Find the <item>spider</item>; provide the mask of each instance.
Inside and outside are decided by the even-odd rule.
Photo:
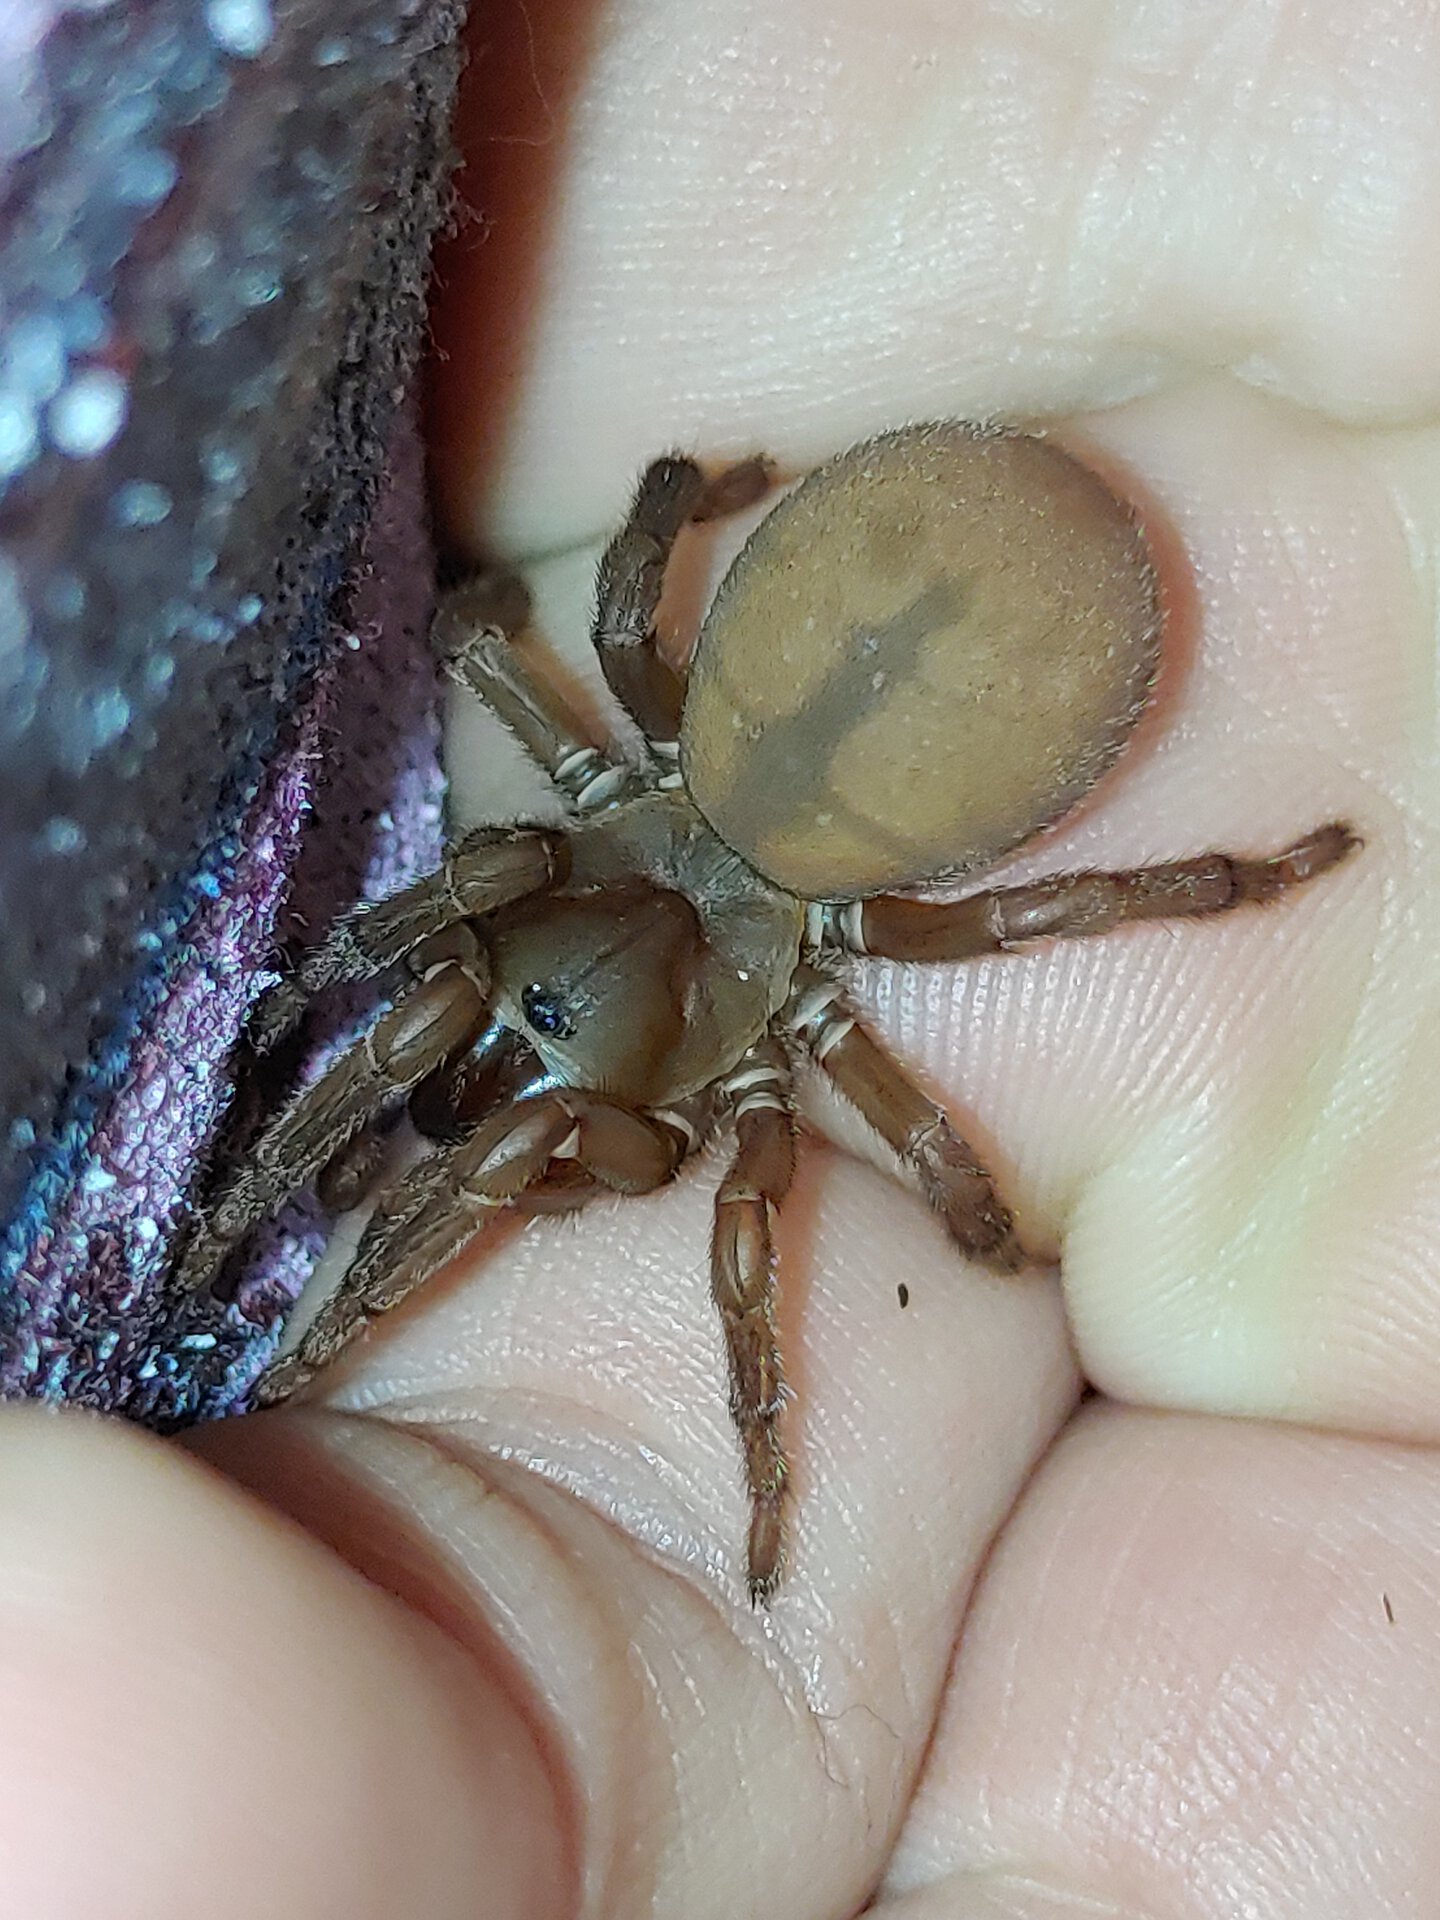
[[[775,1318],[774,1222],[796,1167],[796,1068],[812,1061],[890,1149],[964,1255],[1012,1271],[1029,1257],[991,1176],[945,1114],[860,1022],[841,984],[843,955],[951,962],[1145,919],[1202,916],[1276,899],[1332,867],[1358,843],[1336,822],[1267,857],[1203,856],[1126,872],[1077,872],[935,902],[905,890],[983,873],[1069,811],[1116,760],[1148,699],[1163,625],[1156,576],[1136,517],[1093,472],[1045,439],[1003,429],[939,422],[882,435],[823,465],[765,516],[719,587],[684,679],[659,652],[653,620],[669,556],[682,528],[755,504],[770,486],[767,463],[754,458],[711,477],[680,455],[652,463],[600,567],[592,636],[608,685],[644,736],[634,756],[596,740],[554,686],[527,673],[509,639],[527,619],[523,588],[484,576],[441,604],[435,640],[448,669],[496,713],[570,803],[567,827],[482,828],[455,843],[436,872],[384,902],[352,911],[256,1004],[249,1041],[263,1055],[295,1030],[315,997],[343,983],[382,978],[394,1005],[313,1084],[292,1095],[217,1179],[179,1262],[182,1285],[206,1286],[238,1242],[291,1195],[316,1182],[352,1203],[388,1116],[404,1104],[432,1151],[382,1190],[344,1281],[258,1385],[257,1404],[282,1401],[493,1221],[659,1188],[727,1121],[735,1144],[715,1204],[710,1262],[751,1509],[746,1568],[752,1602],[768,1602],[784,1567],[787,1458],[780,1424],[786,1396]]]

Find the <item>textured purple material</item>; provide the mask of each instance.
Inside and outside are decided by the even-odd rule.
[[[134,1011],[152,937],[164,938],[201,903],[189,896],[221,838],[240,836],[277,746],[317,669],[330,660],[379,483],[390,425],[422,344],[429,242],[447,207],[457,0],[0,0],[0,1239],[0,1344],[8,1334],[4,1274],[15,1248],[3,1225],[73,1114],[75,1084]]]
[[[166,1297],[170,1242],[227,1096],[235,1036],[281,940],[408,879],[435,859],[441,837],[435,677],[425,644],[432,576],[417,429],[405,402],[423,337],[429,245],[447,209],[460,0],[0,0],[0,1394],[79,1402],[167,1426],[241,1404],[317,1246],[324,1223],[302,1212],[268,1232],[229,1303]]]
[[[162,943],[133,1022],[113,1039],[92,1095],[90,1124],[75,1123],[68,1149],[45,1167],[42,1218],[13,1284],[24,1333],[0,1357],[0,1392],[87,1404],[165,1425],[220,1414],[240,1401],[273,1346],[277,1317],[293,1299],[323,1241],[323,1223],[311,1209],[265,1237],[228,1307],[206,1299],[175,1308],[162,1289],[173,1223],[230,1090],[226,1062],[279,939],[304,927],[313,935],[354,898],[380,897],[435,863],[440,848],[442,787],[438,766],[437,681],[427,642],[432,568],[421,512],[421,463],[412,414],[395,434],[389,477],[367,548],[368,576],[355,596],[353,628],[333,667],[324,671],[275,759],[239,836],[218,845],[193,889],[200,902]]]
[[[326,698],[318,689],[303,720],[279,755],[239,839],[222,845],[199,879],[200,906],[172,934],[129,1032],[113,1036],[85,1114],[72,1116],[62,1150],[43,1164],[32,1202],[42,1221],[11,1284],[22,1334],[5,1356],[0,1392],[114,1408],[133,1399],[135,1411],[166,1417],[187,1412],[184,1355],[217,1351],[221,1329],[196,1324],[175,1339],[161,1287],[174,1218],[217,1116],[225,1085],[223,1066],[265,960],[310,792]],[[236,1325],[226,1343],[229,1364],[254,1338],[249,1327]]]

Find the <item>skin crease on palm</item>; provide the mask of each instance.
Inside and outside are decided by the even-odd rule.
[[[1440,1183],[1435,616],[1440,507],[1440,16],[1427,0],[1127,4],[616,0],[602,9],[497,0],[476,43],[471,152],[487,213],[450,256],[435,420],[444,511],[465,544],[532,559],[545,630],[578,640],[593,560],[644,460],[676,444],[716,459],[764,447],[790,471],[906,418],[990,414],[1053,427],[1138,499],[1159,550],[1173,617],[1159,702],[1117,776],[1006,876],[1231,849],[1266,851],[1333,816],[1356,822],[1364,852],[1283,907],[947,970],[866,969],[861,986],[880,1028],[986,1147],[1032,1238],[1063,1247],[1064,1272],[1003,1281],[963,1266],[914,1197],[859,1158],[812,1142],[782,1236],[796,1494],[791,1572],[769,1615],[744,1602],[745,1509],[704,1265],[716,1158],[663,1194],[548,1222],[461,1262],[297,1408],[203,1433],[186,1452],[78,1418],[9,1412],[0,1454],[3,1908],[33,1920],[675,1917],[840,1916],[860,1909],[948,1920],[1340,1920],[1440,1913]],[[455,716],[457,816],[528,808],[533,788],[475,714]]]

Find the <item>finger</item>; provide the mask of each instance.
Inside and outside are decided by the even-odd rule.
[[[484,17],[463,130],[474,214],[443,259],[434,435],[443,497],[455,533],[518,551],[546,551],[610,525],[642,463],[674,443],[719,453],[765,447],[802,467],[867,432],[925,414],[1052,418],[1187,381],[1203,366],[1347,420],[1423,420],[1440,394],[1440,281],[1432,209],[1440,183],[1440,21],[1422,0],[1311,10],[1287,0],[1246,0],[1161,15],[1133,0],[1098,5],[836,8],[807,3],[770,11],[743,0],[686,10],[627,0],[596,15],[550,3]]]
[[[1016,1184],[1064,1243],[1067,1291],[1087,1372],[1116,1396],[1222,1411],[1276,1414],[1422,1438],[1438,1430],[1440,1181],[1431,1090],[1440,1067],[1440,977],[1428,932],[1440,799],[1426,727],[1414,727],[1411,689],[1433,670],[1405,529],[1434,523],[1424,460],[1407,438],[1364,443],[1256,400],[1214,392],[1199,410],[1182,396],[1136,408],[1107,424],[1107,444],[1142,471],[1192,569],[1192,611],[1172,635],[1167,684],[1138,748],[1085,816],[1028,857],[1015,873],[1130,865],[1208,848],[1272,848],[1322,818],[1352,818],[1366,845],[1344,868],[1273,908],[1234,914],[1207,927],[1150,927],[955,970],[873,970],[889,1034],[986,1120],[1016,1165]]]
[[[1337,1920],[1352,1913],[1401,1913],[1440,1870],[1440,1846],[1430,1814],[1440,1722],[1440,1463],[1427,1453],[1306,1433],[1105,1409],[1080,1420],[1045,1464],[994,1557],[976,1601],[920,1789],[876,1911],[972,1920],[1032,1920],[1070,1913],[1264,1913],[1268,1920]]]
[[[35,1920],[219,1920],[262,1913],[280,1920],[472,1917],[483,1885],[487,1912],[532,1920],[569,1911],[564,1820],[537,1739],[482,1650],[463,1648],[184,1454],[91,1418],[13,1410],[0,1417],[0,1680],[5,1736],[0,1745],[0,1835],[7,1911]]]
[[[923,1747],[971,1582],[990,1537],[1074,1399],[1059,1299],[1045,1276],[1003,1282],[962,1267],[920,1203],[886,1179],[811,1151],[781,1223],[781,1334],[796,1399],[785,1422],[794,1486],[788,1575],[768,1613],[750,1608],[744,1572],[748,1516],[738,1443],[728,1420],[723,1341],[708,1295],[708,1237],[718,1160],[661,1197],[598,1204],[574,1222],[541,1219],[389,1325],[327,1379],[332,1411],[272,1415],[211,1431],[206,1451],[460,1636],[497,1641],[530,1713],[548,1727],[567,1802],[583,1809],[580,1908],[706,1916],[776,1909],[800,1916],[842,1910],[880,1872]]]

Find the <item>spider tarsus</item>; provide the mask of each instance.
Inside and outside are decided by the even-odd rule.
[[[979,1164],[968,1147],[941,1116],[912,1142],[908,1156],[919,1174],[925,1196],[940,1217],[953,1242],[966,1255],[999,1272],[1016,1272],[1032,1262],[1018,1235],[1013,1214],[999,1196],[991,1177]]]
[[[642,517],[650,523],[646,531],[658,531],[663,528],[670,539],[688,516],[692,502],[700,496],[706,484],[702,470],[691,456],[677,451],[657,458],[645,471],[637,489],[636,499]],[[612,545],[624,538],[628,529],[622,528]]]
[[[308,1011],[311,996],[295,977],[289,977],[280,981],[265,991],[257,1000],[250,1016],[245,1036],[253,1056],[258,1059],[270,1053],[298,1027]]]
[[[752,1608],[768,1610],[783,1577],[784,1565],[783,1487],[775,1490],[764,1502],[754,1506],[749,1532],[747,1558],[747,1589]]]
[[[376,1173],[383,1162],[389,1147],[389,1135],[372,1125],[344,1144],[317,1174],[315,1181],[316,1195],[322,1206],[331,1213],[347,1213],[360,1204],[373,1185]]]
[[[1014,1274],[1038,1263],[1020,1239],[1008,1209],[1000,1209],[998,1214],[972,1212],[959,1218],[954,1217],[942,1206],[939,1210],[950,1237],[960,1251],[993,1271]]]
[[[701,524],[741,512],[761,500],[774,484],[775,468],[768,455],[756,454],[723,469],[708,480],[690,515],[692,523]]]
[[[1232,861],[1237,899],[1247,902],[1268,903],[1297,885],[1306,883],[1340,864],[1364,843],[1346,822],[1332,822],[1318,829],[1274,855],[1258,861]]]
[[[508,637],[521,633],[530,625],[533,609],[531,591],[519,574],[498,568],[477,574],[448,591],[440,605],[432,627],[432,648],[444,667],[450,668],[469,648],[476,632],[487,628]]]
[[[249,1396],[250,1411],[264,1411],[283,1404],[308,1383],[315,1370],[302,1366],[296,1354],[289,1354],[273,1363],[257,1383]]]

